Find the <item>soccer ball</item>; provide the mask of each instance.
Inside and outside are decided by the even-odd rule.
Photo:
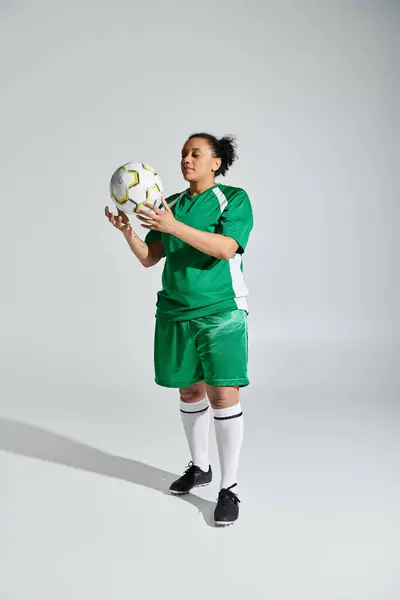
[[[154,169],[148,165],[143,163],[135,163],[129,162],[118,168],[111,177],[110,186],[110,195],[116,206],[126,213],[132,213],[139,212],[145,202],[149,202],[159,208],[163,206],[161,201],[163,189],[163,185],[160,177]]]

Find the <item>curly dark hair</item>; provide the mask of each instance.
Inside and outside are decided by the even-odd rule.
[[[208,141],[214,156],[221,159],[221,165],[215,174],[216,176],[220,175],[224,176],[230,167],[237,158],[237,151],[236,153],[237,146],[234,135],[227,135],[219,139],[212,135],[207,133],[194,133],[189,136],[188,140],[195,138],[202,138]]]

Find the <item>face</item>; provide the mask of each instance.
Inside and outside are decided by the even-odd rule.
[[[184,179],[189,182],[195,182],[204,181],[214,178],[216,172],[221,164],[221,159],[217,158],[213,155],[212,149],[207,140],[202,138],[192,138],[186,142],[182,151],[181,168]]]

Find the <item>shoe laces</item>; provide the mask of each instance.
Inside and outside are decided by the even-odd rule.
[[[194,461],[190,461],[184,471],[184,473],[185,475],[190,472],[196,469],[196,465],[192,462]]]
[[[232,502],[237,505],[240,501],[237,495],[233,492],[232,493],[232,488],[236,487],[238,483],[236,483],[231,486],[227,488],[224,488],[220,490],[218,498],[218,502],[222,504],[224,506],[229,506]]]

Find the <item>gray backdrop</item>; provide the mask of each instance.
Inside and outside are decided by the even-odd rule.
[[[397,278],[398,179],[394,172],[398,157],[398,66],[399,3],[387,1],[212,1],[188,2],[1,1],[0,6],[1,82],[1,168],[4,205],[0,222],[1,257],[0,473],[4,488],[0,498],[1,600],[107,598],[204,598],[205,588],[193,587],[200,571],[211,599],[225,592],[231,597],[312,600],[393,600],[400,591],[398,570],[399,498],[399,370],[395,359],[399,346],[399,289]],[[242,393],[246,429],[241,468],[242,519],[235,529],[215,532],[209,525],[218,484],[183,503],[163,493],[168,480],[183,469],[189,457],[180,424],[176,391],[159,388],[153,383],[152,349],[153,319],[162,263],[147,271],[140,266],[122,237],[103,217],[110,175],[122,162],[145,161],[159,170],[168,195],[184,188],[179,166],[181,145],[195,130],[238,135],[240,159],[223,182],[246,188],[254,205],[255,225],[244,263],[250,306],[250,386]],[[212,437],[211,456],[217,473],[216,447]]]

